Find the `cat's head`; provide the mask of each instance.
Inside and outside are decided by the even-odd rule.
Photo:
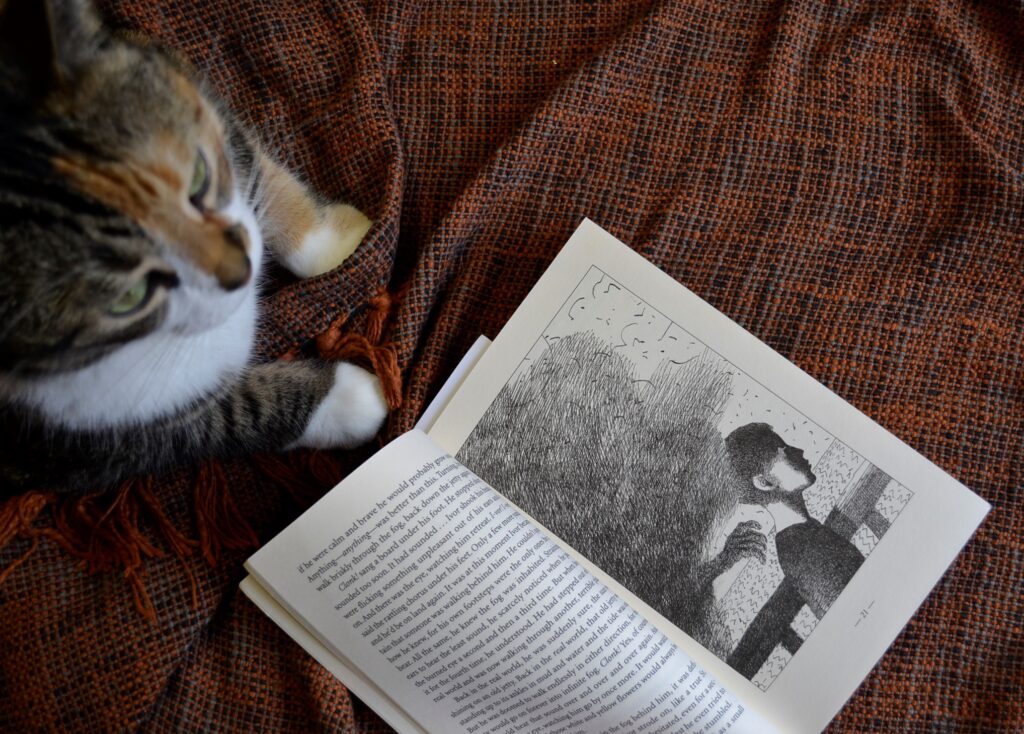
[[[186,64],[160,48],[106,30],[85,0],[0,0],[0,374],[26,379],[80,369],[141,338],[157,333],[196,333],[218,326],[251,297],[263,242],[246,196],[252,160],[234,127]]]

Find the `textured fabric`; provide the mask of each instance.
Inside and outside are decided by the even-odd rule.
[[[704,0],[627,1],[323,0],[313,2],[110,0],[110,17],[186,52],[239,112],[326,196],[351,200],[377,220],[368,240],[340,270],[304,284],[282,278],[269,299],[260,352],[266,357],[293,350],[385,288],[398,295],[389,321],[404,379],[404,406],[390,418],[388,438],[406,430],[478,333],[494,336],[584,215],[589,216],[990,501],[995,508],[979,533],[832,725],[831,732],[1013,732],[1024,726],[1024,520],[1020,492],[1024,466],[1024,405],[1021,337],[1024,300],[1024,11],[1015,3]],[[131,585],[115,573],[87,574],[46,537],[0,587],[0,731],[384,731],[388,730],[236,592],[246,551],[226,549],[214,560],[151,555],[142,566],[158,621],[149,623],[134,608]],[[301,503],[248,461],[225,467],[240,511],[265,540],[301,511]],[[169,519],[189,533],[192,472],[185,471],[153,488]],[[0,550],[0,569],[24,555],[33,541],[23,537]],[[342,474],[368,455],[369,449],[340,456]],[[316,476],[309,481],[326,490],[332,477]]]

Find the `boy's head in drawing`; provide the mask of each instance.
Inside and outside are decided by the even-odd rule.
[[[773,498],[798,494],[815,482],[816,478],[801,449],[787,444],[767,423],[750,423],[737,428],[726,437],[725,443],[731,465],[739,477],[749,484],[748,499],[753,502],[764,503]]]

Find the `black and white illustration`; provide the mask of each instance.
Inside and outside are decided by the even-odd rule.
[[[766,691],[810,635],[911,498],[911,492],[730,362],[594,266],[572,291],[464,444],[457,457],[518,505],[756,685]]]

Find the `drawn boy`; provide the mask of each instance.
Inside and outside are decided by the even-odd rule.
[[[783,574],[817,618],[821,618],[863,563],[864,557],[848,540],[810,516],[802,494],[816,479],[801,449],[787,444],[767,423],[750,423],[737,428],[725,438],[725,444],[731,465],[744,484],[746,494],[741,501],[762,506],[774,519],[776,551]],[[763,563],[766,559],[767,537],[759,531],[757,522],[748,521],[739,524],[726,541],[724,549],[712,563],[712,573],[725,571],[743,557],[756,557]]]

